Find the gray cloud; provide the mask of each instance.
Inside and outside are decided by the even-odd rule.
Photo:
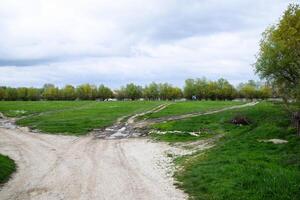
[[[59,85],[67,83],[79,84],[83,82],[99,83],[103,82],[114,87],[129,82],[147,83],[152,81],[168,81],[180,85],[186,78],[206,76],[213,79],[222,76],[234,82],[243,81],[255,77],[251,65],[254,61],[254,56],[257,52],[261,32],[271,23],[275,23],[287,6],[287,2],[283,0],[275,2],[271,0],[257,1],[250,1],[229,0],[225,1],[209,0],[144,0],[126,0],[119,2],[104,0],[46,0],[37,2],[33,0],[22,1],[14,0],[1,0],[0,5],[0,85],[41,85],[46,82],[52,82]]]

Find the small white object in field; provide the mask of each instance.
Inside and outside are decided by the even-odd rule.
[[[262,142],[271,142],[275,144],[281,144],[288,143],[288,141],[287,140],[277,139],[271,139],[267,140],[259,140]]]

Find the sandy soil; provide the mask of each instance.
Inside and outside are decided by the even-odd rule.
[[[17,162],[18,170],[9,182],[0,189],[0,200],[10,199],[15,200],[40,199],[55,200],[62,199],[66,200],[71,199],[94,200],[92,199],[109,200],[120,199],[124,200],[145,199],[153,200],[176,199],[186,199],[186,195],[182,192],[174,187],[172,177],[167,173],[170,173],[171,159],[166,156],[166,152],[171,148],[163,143],[156,143],[143,139],[98,140],[91,136],[79,137],[52,135],[32,133],[25,129],[15,128],[8,129],[0,128],[0,153],[8,155]]]

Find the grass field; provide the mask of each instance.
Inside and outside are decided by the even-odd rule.
[[[69,109],[79,108],[83,106],[88,105],[95,103],[95,101],[1,101],[0,104],[0,112],[9,117],[18,117],[45,112],[60,111],[64,110]]]
[[[14,102],[0,102],[0,112],[2,112],[8,116],[24,116],[16,122],[19,125],[32,127],[30,128],[41,130],[42,132],[53,133],[59,133],[75,135],[82,135],[95,128],[105,127],[111,125],[120,117],[151,109],[161,104],[162,102],[147,101],[125,102],[107,102],[85,101],[53,101],[55,102],[48,101],[26,102],[16,101]]]
[[[8,157],[0,154],[0,185],[6,182],[14,171],[16,170],[16,166],[13,160],[12,160]]]
[[[284,110],[281,105],[269,103],[260,103],[254,107],[250,107],[237,110],[233,110],[211,115],[201,116],[179,121],[160,124],[154,127],[161,130],[171,130],[194,131],[203,130],[212,134],[226,134],[223,138],[216,143],[215,147],[203,153],[197,153],[191,156],[184,157],[177,159],[177,163],[182,169],[175,175],[181,186],[193,199],[212,199],[216,200],[223,199],[268,199],[272,200],[295,199],[300,199],[300,139],[295,134],[295,129],[291,128],[288,115]],[[192,138],[188,135],[183,135],[169,134],[170,135],[157,136],[159,139],[171,142],[186,140],[185,136],[190,140],[197,139],[196,137]],[[251,125],[243,126],[234,125],[228,122],[236,115],[242,115],[248,117],[251,121]],[[276,144],[260,141],[274,138],[283,139],[289,142],[285,144]]]
[[[242,102],[227,101],[187,101],[185,102],[178,102],[172,103],[166,107],[166,108],[159,112],[150,114],[144,116],[144,118],[157,118],[169,116],[179,115],[198,112],[203,112],[215,110],[231,106],[238,105],[242,104]]]

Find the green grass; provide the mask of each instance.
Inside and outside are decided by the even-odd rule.
[[[95,101],[0,101],[0,112],[9,117],[19,117],[34,114],[38,114],[43,112],[56,111],[68,109],[72,109],[91,104],[96,103]]]
[[[262,199],[278,200],[293,199],[300,199],[300,139],[295,134],[295,129],[290,127],[289,117],[280,104],[264,103],[260,103],[254,107],[250,107],[237,110],[233,110],[211,115],[201,116],[179,121],[160,124],[155,127],[161,130],[179,130],[188,131],[205,129],[212,132],[225,134],[225,136],[216,143],[215,147],[205,152],[205,154],[201,153],[177,159],[182,170],[178,171],[175,176],[180,183],[179,186],[183,189],[190,195],[191,199],[211,199],[215,200],[224,199],[251,199],[255,200]],[[247,117],[251,120],[252,124],[247,126],[235,126],[228,121],[237,115],[243,115]],[[289,142],[285,144],[277,144],[261,142],[260,140],[271,139],[273,138],[284,139]],[[178,137],[169,135],[166,140],[169,141]]]
[[[0,154],[0,185],[6,182],[10,177],[12,173],[16,170],[16,166],[13,160],[12,160],[8,157]]]
[[[151,109],[156,106],[160,105],[162,102],[147,101],[123,102],[107,102],[85,101],[68,101],[59,101],[53,102],[49,101],[25,102],[20,102],[0,102],[0,111],[9,116],[21,116],[18,114],[14,114],[18,111],[22,110],[26,111],[21,119],[17,121],[18,125],[31,127],[31,128],[40,130],[47,133],[54,133],[76,135],[83,135],[95,128],[102,128],[111,125],[120,117]]]
[[[231,106],[243,104],[241,102],[227,101],[188,101],[186,102],[176,102],[171,104],[161,111],[156,113],[149,114],[144,117],[149,118],[157,118],[169,116],[179,115],[198,112],[203,112],[215,110]]]

